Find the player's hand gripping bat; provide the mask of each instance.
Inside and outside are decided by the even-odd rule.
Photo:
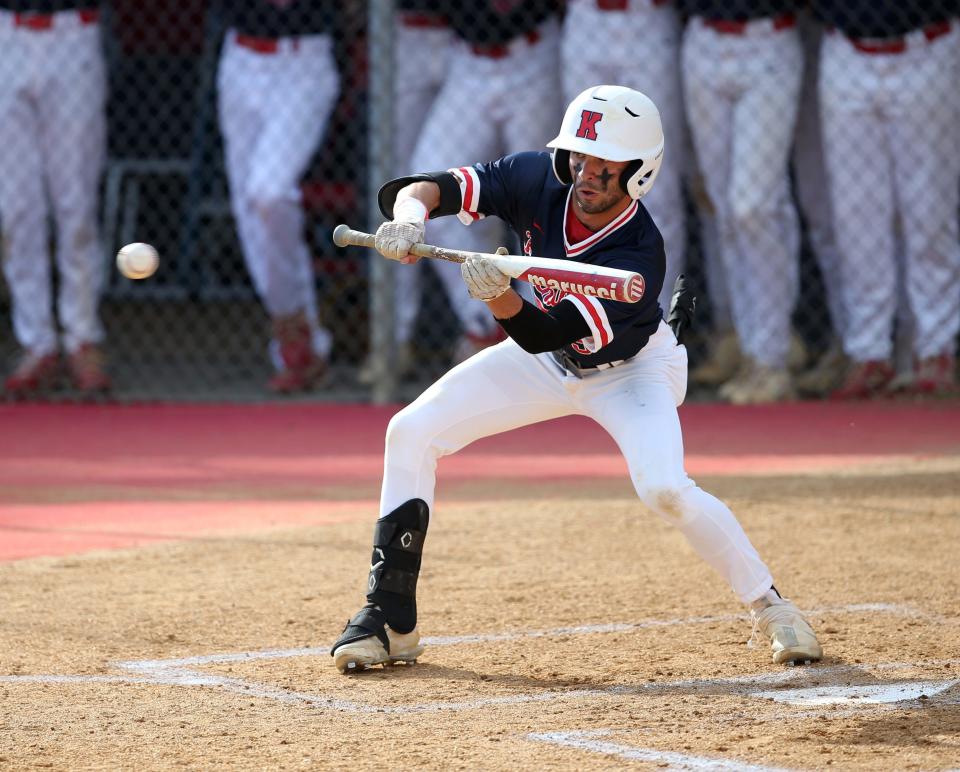
[[[508,276],[527,281],[541,290],[552,289],[563,292],[633,303],[637,302],[643,297],[645,286],[643,276],[635,272],[572,261],[546,258],[469,252],[419,243],[412,246],[410,252],[416,256],[440,259],[461,263],[474,253],[491,261],[501,271]],[[342,247],[349,245],[368,247],[375,249],[375,235],[351,229],[342,223],[336,227],[333,234],[333,240],[336,245]]]

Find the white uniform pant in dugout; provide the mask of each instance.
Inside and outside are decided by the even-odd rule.
[[[663,236],[667,262],[667,270],[659,300],[663,309],[668,309],[675,278],[683,270],[686,250],[686,228],[681,183],[681,171],[685,164],[683,111],[679,56],[681,24],[675,7],[656,0],[636,0],[620,9],[606,9],[594,0],[569,0],[561,47],[563,92],[568,103],[585,89],[599,83],[616,84],[633,88],[650,97],[659,110],[667,145],[656,184],[643,202]],[[584,32],[603,44],[584,45]],[[642,64],[638,64],[638,47],[643,44]]]
[[[713,29],[696,16],[687,25],[682,45],[682,62],[686,107],[692,138],[709,196],[717,214],[721,255],[733,319],[743,350],[760,365],[779,369],[786,366],[790,336],[790,316],[797,295],[798,279],[799,221],[789,192],[788,159],[794,134],[802,76],[802,49],[796,28],[767,18],[747,22],[743,31],[733,35]]]
[[[340,88],[330,35],[317,35],[278,39],[277,50],[266,53],[244,47],[233,32],[227,32],[218,77],[220,123],[225,145],[225,158],[230,185],[232,206],[246,263],[258,293],[271,317],[284,317],[304,311],[314,335],[315,349],[325,356],[330,348],[329,332],[319,330],[316,295],[309,252],[304,239],[304,215],[299,183],[319,143]]]
[[[451,51],[447,78],[424,124],[413,155],[412,167],[419,171],[438,171],[512,153],[543,148],[555,133],[557,122],[564,112],[560,102],[558,73],[560,29],[557,20],[548,19],[538,27],[533,40],[520,36],[507,45],[508,54],[494,57],[479,54],[463,40],[457,40]],[[465,231],[454,216],[428,221],[426,242],[468,251],[491,252],[501,243],[502,232],[492,220],[474,224]],[[494,325],[484,304],[469,297],[456,264],[438,262],[430,264],[442,281],[451,306],[465,332],[472,335],[489,336]]]
[[[41,355],[57,350],[57,335],[53,311],[48,219],[51,208],[56,225],[56,263],[59,274],[58,316],[64,331],[64,347],[71,353],[84,343],[100,343],[105,335],[96,312],[105,268],[97,223],[98,185],[106,154],[106,126],[105,121],[106,79],[100,29],[94,14],[69,11],[54,13],[52,27],[39,30],[15,24],[14,12],[0,11],[0,214],[6,248],[4,271],[12,296],[14,331],[21,346]]]
[[[664,322],[637,356],[614,368],[588,372],[581,379],[561,369],[550,354],[530,355],[511,339],[483,351],[450,371],[392,419],[387,430],[384,479],[380,507],[381,518],[411,498],[420,498],[433,508],[438,458],[453,453],[480,438],[569,414],[591,417],[612,436],[626,459],[632,482],[641,501],[665,520],[679,528],[697,554],[724,577],[740,600],[747,604],[762,596],[772,585],[772,576],[727,505],[696,486],[684,470],[682,436],[677,408],[686,392],[687,355],[685,347],[678,345],[670,328]]]
[[[865,53],[840,33],[825,34],[821,55],[820,84],[824,139],[840,264],[844,309],[850,322],[844,328],[844,349],[854,360],[887,359],[892,352],[891,332],[898,303],[897,236],[894,225],[898,215],[902,226],[906,296],[916,324],[914,352],[921,359],[953,350],[960,323],[960,252],[958,245],[958,160],[956,140],[956,63],[960,33],[955,22],[908,33],[902,50],[889,53]]]

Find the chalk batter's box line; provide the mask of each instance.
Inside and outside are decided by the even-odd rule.
[[[702,616],[662,620],[654,619],[631,623],[611,623],[562,627],[537,631],[516,631],[455,636],[426,637],[422,639],[424,644],[432,646],[447,646],[494,642],[505,642],[527,639],[613,633],[665,627],[749,620],[749,616],[744,614]],[[121,668],[135,670],[163,669],[169,667],[184,667],[243,662],[265,659],[328,655],[329,647],[302,647],[287,649],[276,649],[204,655],[177,659],[130,661],[115,663]],[[820,616],[832,614],[851,614],[868,612],[887,613],[908,617],[932,617],[910,606],[881,603],[866,603],[821,608],[808,612],[808,616]]]
[[[528,740],[566,748],[592,752],[598,754],[667,767],[674,770],[688,770],[692,772],[791,772],[783,768],[752,764],[740,760],[696,755],[634,746],[613,742],[604,738],[613,733],[613,729],[582,730],[530,733],[524,737]]]
[[[457,702],[441,702],[387,706],[381,706],[330,698],[324,695],[290,691],[256,681],[209,674],[189,668],[198,666],[329,654],[329,649],[324,647],[299,648],[215,654],[176,659],[119,662],[117,666],[130,671],[130,675],[105,676],[64,675],[0,676],[0,682],[85,683],[104,682],[215,688],[249,697],[271,699],[286,704],[351,713],[421,713],[467,710],[499,705],[521,704],[593,697],[616,696],[677,689],[701,690],[722,686],[773,684],[804,679],[805,671],[793,669],[772,673],[716,679],[687,679],[634,686],[614,686],[601,689],[578,689],[510,695]],[[446,646],[563,636],[597,634],[663,627],[743,620],[745,615],[723,615],[677,619],[564,627],[541,631],[523,631],[448,637],[425,638],[423,642],[436,646]],[[871,603],[819,609],[808,613],[812,616],[841,613],[880,612],[906,616],[928,616],[911,607],[892,604]],[[909,667],[912,663],[890,663],[886,666],[839,666],[819,667],[812,671],[818,677],[831,673],[862,671],[870,668]],[[736,693],[750,691],[740,688]]]
[[[684,679],[631,686],[614,686],[601,689],[579,689],[511,695],[466,701],[379,706],[329,698],[321,695],[290,691],[265,684],[236,678],[210,675],[195,671],[174,669],[158,670],[144,676],[68,675],[0,676],[0,682],[67,683],[123,683],[145,685],[189,686],[215,688],[244,696],[271,699],[289,705],[354,714],[401,714],[454,712],[499,706],[623,696],[674,692],[684,695],[715,692],[718,687],[727,688],[726,694],[733,696],[759,696],[752,692],[759,687],[821,679],[826,676],[847,676],[889,670],[925,666],[960,665],[959,660],[933,660],[922,663],[894,662],[869,665],[844,665],[819,667],[809,670],[795,668],[783,671],[712,679]],[[895,710],[900,706],[895,705],[871,705],[851,710],[829,710],[832,718]],[[777,715],[784,719],[822,718],[824,709],[799,711],[778,704]],[[937,704],[959,704],[960,697],[944,700],[938,700]]]

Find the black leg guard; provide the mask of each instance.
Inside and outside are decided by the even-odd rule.
[[[374,537],[374,547],[367,587],[367,600],[382,610],[391,629],[399,633],[407,633],[413,630],[417,623],[416,588],[421,562],[423,545],[428,525],[429,511],[427,504],[422,499],[411,499],[377,521]]]

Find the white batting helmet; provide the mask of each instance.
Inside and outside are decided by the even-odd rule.
[[[660,169],[664,145],[664,136],[659,112],[653,101],[638,91],[622,86],[601,85],[586,89],[571,102],[565,113],[559,135],[546,145],[553,149],[553,168],[558,179],[565,184],[573,183],[568,161],[570,152],[582,153],[611,161],[632,161],[621,175],[620,186],[632,199],[639,199],[649,191]]]

